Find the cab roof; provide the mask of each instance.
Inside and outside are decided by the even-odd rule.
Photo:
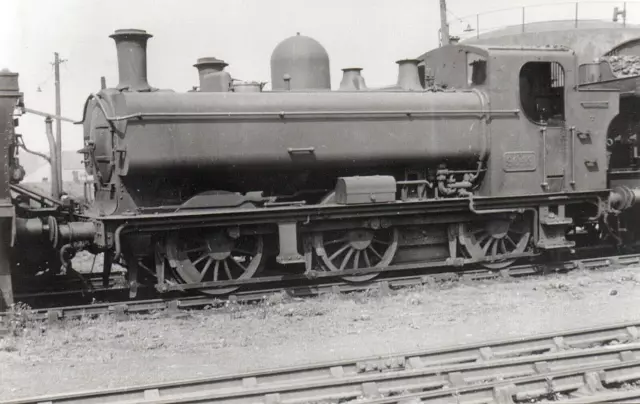
[[[547,55],[550,53],[563,53],[568,56],[574,56],[575,52],[571,49],[560,45],[532,46],[514,46],[492,45],[480,45],[452,44],[436,48],[421,55],[416,59],[423,60],[437,56],[443,56],[450,53],[463,51],[476,54],[487,58],[491,55],[493,56],[500,54],[508,53],[512,55],[516,52],[521,52],[529,57],[539,55],[537,56]]]

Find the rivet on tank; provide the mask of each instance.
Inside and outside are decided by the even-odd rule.
[[[271,75],[272,89],[276,91],[315,90],[331,90],[330,73],[330,65],[328,53],[322,45],[315,39],[298,34],[286,39],[278,44],[271,55]]]

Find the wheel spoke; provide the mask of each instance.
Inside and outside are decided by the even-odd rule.
[[[213,281],[218,281],[219,273],[220,260],[219,262],[217,259],[214,265],[214,268]]]
[[[355,269],[380,267],[389,265],[393,260],[398,247],[400,231],[396,228],[380,228],[376,229],[364,228],[356,228],[327,232],[318,232],[310,236],[316,256],[322,268],[328,271],[342,271],[346,269]],[[379,274],[373,274],[341,276],[349,282],[363,282],[374,278]],[[333,203],[336,197],[332,194],[321,203]]]
[[[366,248],[368,249],[374,253],[380,260],[382,260],[382,256],[370,245]]]
[[[224,269],[227,276],[228,276],[228,280],[232,280],[233,278],[231,274],[230,269],[226,258],[223,262]]]
[[[530,226],[523,216],[514,221],[506,221],[500,217],[485,223],[467,223],[459,225],[458,240],[462,248],[462,253],[470,258],[481,262],[482,266],[493,270],[505,268],[513,264],[517,258],[510,258],[509,255],[524,252],[527,247],[531,232]],[[478,227],[484,230],[478,232]]]
[[[239,288],[235,285],[226,285],[227,281],[232,281],[239,278],[243,279],[252,277],[260,267],[265,257],[263,253],[264,246],[263,235],[245,235],[238,239],[231,238],[226,233],[210,229],[203,229],[198,233],[183,231],[176,231],[169,234],[165,242],[165,248],[169,263],[174,270],[174,276],[178,282],[186,284],[194,284],[213,281],[221,283],[220,287],[207,287],[197,288],[200,292],[210,295],[225,295]],[[229,263],[228,259],[233,259],[236,265]],[[184,242],[190,238],[194,241]]]
[[[245,272],[247,271],[247,267],[242,264],[236,260],[232,257],[231,256],[231,261],[233,262],[243,270],[243,272]]]
[[[352,247],[347,253],[340,266],[340,270],[344,270],[352,255],[354,251],[354,250]]]
[[[492,237],[482,248],[483,256],[487,257],[487,253],[494,239]]]
[[[141,258],[139,261],[138,259],[138,265],[142,268],[148,272],[153,273],[154,273],[147,265],[146,266]]]
[[[212,258],[214,257],[209,257],[200,275],[200,277],[199,281],[202,282],[214,259]]]
[[[203,260],[209,256],[208,253],[206,253],[201,256],[195,261],[193,261],[194,268],[198,263],[199,263],[203,261]]]
[[[488,233],[486,233],[482,235],[483,236],[479,238],[477,242],[478,245],[483,245],[481,244],[492,236]]]
[[[366,250],[364,250],[362,251],[364,258],[365,262],[368,268],[371,268],[372,266],[368,255]]]
[[[349,248],[350,248],[350,243],[349,245],[348,243],[344,245],[328,258],[330,259],[328,260],[332,261],[341,254]]]
[[[356,250],[355,253],[355,255],[353,267],[355,269],[357,269],[359,265],[359,260],[361,251],[360,250]]]

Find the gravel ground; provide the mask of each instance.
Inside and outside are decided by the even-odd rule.
[[[356,357],[475,342],[636,320],[640,321],[640,268],[589,272],[578,271],[565,275],[468,283],[463,282],[405,290],[386,298],[364,293],[347,296],[331,296],[295,301],[276,296],[257,306],[230,306],[223,310],[207,310],[182,314],[168,319],[162,313],[119,324],[109,317],[69,321],[51,328],[30,324],[16,336],[0,339],[0,397],[6,399],[24,396],[133,385]]]

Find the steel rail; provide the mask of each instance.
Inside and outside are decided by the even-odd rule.
[[[614,326],[570,331],[526,338],[407,353],[388,357],[374,357],[351,361],[338,361],[315,365],[294,367],[233,375],[96,391],[62,394],[9,401],[5,404],[21,404],[29,402],[48,403],[150,403],[213,402],[236,403],[308,403],[323,400],[345,400],[394,394],[412,390],[439,389],[458,390],[503,380],[510,381],[557,372],[589,367],[634,366],[636,378],[640,378],[640,342],[630,342],[639,340],[639,324],[619,324]],[[618,345],[607,345],[614,341]]]
[[[575,403],[587,403],[588,396],[608,387],[614,387],[624,383],[636,382],[640,380],[640,361],[634,360],[629,362],[591,367],[581,367],[570,370],[549,373],[515,379],[507,381],[467,387],[463,387],[440,391],[432,392],[402,394],[392,397],[386,397],[379,399],[367,400],[368,404],[398,404],[411,402],[430,403],[428,402],[466,404],[476,403],[493,404],[512,404],[516,402],[534,402],[558,394],[569,394],[576,398]],[[148,402],[161,403],[156,400]],[[192,399],[191,403],[199,402]],[[558,403],[564,402],[558,399]]]
[[[118,282],[125,284],[125,273],[121,271],[114,271],[109,278],[109,285],[106,289],[103,285],[103,276],[102,272],[95,272],[70,274],[59,276],[55,276],[51,278],[35,279],[27,277],[23,278],[19,278],[17,283],[24,282],[31,282],[18,293],[14,295],[16,301],[21,301],[31,299],[40,299],[48,297],[61,296],[68,296],[78,294],[90,295],[95,292],[107,292],[115,288]],[[86,288],[77,288],[77,285],[82,285]],[[5,313],[0,312],[0,317]]]
[[[607,390],[597,392],[593,395],[589,396],[584,396],[572,399],[564,400],[561,401],[562,404],[585,404],[608,403],[627,404],[640,402],[640,389],[625,390],[619,391],[612,390],[607,389]]]
[[[395,290],[415,286],[436,284],[449,281],[463,280],[472,281],[548,274],[552,272],[562,272],[577,269],[595,269],[612,265],[627,266],[640,264],[640,254],[563,261],[558,263],[521,265],[498,271],[471,269],[467,271],[437,273],[407,276],[379,278],[365,283],[355,284],[344,281],[339,282],[291,286],[284,284],[279,287],[251,289],[224,296],[196,296],[177,298],[164,298],[140,300],[113,301],[93,304],[36,309],[31,311],[30,318],[36,321],[48,320],[50,322],[77,317],[114,314],[117,320],[127,320],[130,314],[140,314],[155,311],[167,311],[171,313],[180,310],[196,309],[208,306],[219,307],[227,301],[242,303],[255,302],[264,300],[269,296],[282,293],[295,298],[309,297],[332,293],[336,294],[369,291],[377,291],[381,294],[388,294]],[[129,288],[124,287],[108,290],[100,289],[95,292],[120,294]],[[4,323],[11,318],[11,312],[0,312],[0,332]],[[79,294],[78,290],[69,293]]]

